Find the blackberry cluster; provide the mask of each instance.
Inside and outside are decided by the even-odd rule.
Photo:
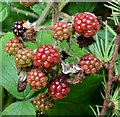
[[[24,32],[27,30],[26,27],[23,26],[24,22],[25,21],[16,21],[13,26],[12,29],[15,35],[15,36],[20,37],[22,37]]]
[[[45,112],[52,108],[54,103],[54,99],[53,101],[52,96],[51,98],[48,94],[44,93],[40,93],[37,97],[33,102],[33,103],[35,107],[38,111]]]
[[[87,54],[83,56],[80,61],[80,66],[83,70],[84,68],[84,72],[87,74],[91,74],[89,73],[93,74],[99,71],[100,69],[100,60],[97,58],[92,54]]]
[[[86,12],[82,13],[80,13],[75,16],[74,21],[74,27],[77,33],[83,35],[84,37],[88,37],[93,36],[95,35],[98,30],[99,32],[100,26],[100,25],[98,21],[97,16],[96,18],[93,14]]]
[[[49,86],[49,92],[48,90],[49,95],[53,96],[54,98],[59,99],[66,97],[70,91],[70,88],[68,84],[64,81],[62,77],[59,77],[55,79],[51,81],[51,82]]]
[[[9,40],[5,43],[4,48],[4,50],[10,55],[16,55],[17,51],[22,48],[23,48],[23,44],[19,42],[21,41],[20,40],[16,38],[13,38]]]
[[[23,48],[19,50],[18,51],[15,57],[16,66],[20,68],[23,67],[28,67],[32,65],[33,59],[34,54],[33,51],[29,50],[31,49],[25,48]]]
[[[54,46],[48,45],[44,45],[39,47],[38,47],[35,54],[34,59],[34,66],[42,67],[45,68],[49,68],[54,66],[58,63],[60,59],[60,54],[56,51],[57,50],[52,47]]]
[[[41,70],[37,69],[34,69],[30,71],[27,76],[27,82],[31,87],[33,90],[37,91],[43,87],[45,87],[47,83],[48,78],[47,77]]]
[[[53,38],[59,40],[68,39],[70,37],[71,33],[71,27],[67,24],[63,22],[56,22],[53,27],[52,32]]]

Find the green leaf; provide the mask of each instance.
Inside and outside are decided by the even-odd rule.
[[[56,101],[55,105],[53,109],[46,114],[51,115],[77,115],[88,114],[90,113],[87,111],[90,111],[88,107],[89,105],[93,105],[95,102],[94,103],[92,102],[93,98],[93,94],[94,95],[94,99],[96,99],[96,92],[100,92],[99,91],[98,87],[101,85],[102,80],[102,76],[101,76],[97,74],[94,74],[87,76],[83,82],[77,85],[71,85],[71,90],[67,97],[67,98]],[[99,100],[100,102],[100,97]],[[87,114],[86,112],[87,112],[88,112]]]
[[[8,40],[14,37],[13,33],[10,33],[10,32],[6,34],[0,41],[0,53],[2,53],[2,56],[0,56],[0,61],[1,59],[0,63],[2,66],[2,70],[0,70],[0,75],[2,76],[0,80],[1,82],[2,80],[2,86],[10,93],[15,97],[22,100],[30,97],[33,95],[34,91],[31,90],[29,86],[27,86],[25,91],[23,92],[18,92],[17,89],[18,78],[19,78],[16,67],[13,57],[10,57],[9,54],[8,56],[6,52],[4,52],[4,45],[6,42]]]
[[[36,115],[36,112],[34,111],[36,111],[34,107],[31,102],[25,101],[20,101],[22,102],[17,102],[13,103],[6,108],[2,113],[2,115],[26,115],[24,116],[29,115]]]
[[[0,22],[4,21],[8,16],[9,12],[7,5],[3,4],[5,3],[0,3],[0,6],[2,6],[2,10],[0,7]]]
[[[40,46],[44,44],[49,44],[53,45],[52,31],[50,30],[42,30],[38,32],[36,38],[36,43]]]
[[[40,15],[46,7],[46,3],[44,2],[39,2],[41,3],[34,5],[35,6],[31,7],[31,11],[32,9],[36,14]]]
[[[66,4],[66,7],[64,9],[65,12],[69,14],[73,15],[77,13],[88,12],[94,12],[92,11],[96,8],[97,4],[98,3],[92,2],[73,2],[75,3],[71,2],[70,3],[69,2],[67,6]],[[72,9],[71,10],[71,8],[72,8]]]
[[[29,49],[34,50],[39,46],[37,44],[30,42],[26,42],[24,43],[26,47],[31,48]]]

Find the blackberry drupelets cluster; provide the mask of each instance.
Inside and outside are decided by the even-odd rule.
[[[57,40],[61,40],[62,41],[64,39],[68,39],[70,37],[71,33],[71,27],[67,24],[63,22],[57,22],[53,25],[52,34],[53,38]]]
[[[39,46],[36,51],[34,58],[34,63],[33,61],[34,66],[36,66],[44,68],[49,68],[54,66],[58,63],[60,59],[60,55],[53,46],[49,45],[42,45],[44,46]]]
[[[100,69],[100,60],[97,58],[92,54],[87,54],[83,56],[80,61],[80,66],[84,71],[86,74],[93,74],[99,71]]]
[[[64,81],[62,77],[59,77],[51,81],[50,85],[49,86],[49,92],[48,90],[49,95],[50,95],[56,99],[60,99],[66,97],[70,91],[70,88],[68,84]]]
[[[85,36],[83,37],[87,37],[94,36],[99,29],[100,29],[100,25],[98,21],[97,16],[96,18],[93,14],[86,12],[82,13],[80,13],[75,16],[74,21],[74,25],[75,31],[79,34]]]
[[[18,50],[23,48],[23,44],[19,42],[21,41],[20,40],[16,38],[13,38],[9,40],[5,43],[4,48],[4,50],[10,55],[17,55],[15,54],[19,51]]]
[[[15,35],[15,36],[20,37],[22,37],[24,32],[27,30],[26,27],[23,26],[24,22],[25,21],[16,21],[13,26],[12,29]]]
[[[52,97],[45,93],[41,93],[36,97],[38,98],[34,99],[33,103],[35,107],[38,111],[45,112],[49,110],[53,107],[54,101],[52,98]]]
[[[46,86],[48,78],[47,77],[41,70],[37,69],[34,69],[30,71],[27,76],[27,82],[31,87],[33,90],[37,91],[41,89],[41,88]]]
[[[34,52],[27,48],[23,48],[19,50],[18,51],[15,57],[16,66],[19,68],[23,68],[21,67],[25,68],[23,67],[29,67],[33,64],[33,60]]]

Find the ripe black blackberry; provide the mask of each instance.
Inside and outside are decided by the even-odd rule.
[[[54,101],[52,97],[45,93],[40,93],[37,97],[33,102],[33,103],[35,107],[38,111],[45,112],[49,110],[53,107]]]
[[[24,32],[25,32],[27,28],[23,25],[24,23],[24,21],[16,21],[13,26],[12,29],[15,35],[15,36],[20,37],[22,37]]]

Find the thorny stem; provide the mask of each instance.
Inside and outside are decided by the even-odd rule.
[[[56,21],[57,23],[58,11],[58,2],[55,1],[57,0],[54,0],[54,5],[53,12],[53,16],[52,21],[53,19],[52,23],[53,22],[52,24],[53,26]],[[54,39],[54,46],[57,47],[58,43],[57,44],[57,40]]]
[[[47,6],[40,16],[36,22],[37,26],[40,26],[43,22],[47,16],[51,9],[53,4],[52,2],[48,2],[47,5]]]
[[[52,26],[39,26],[38,28],[37,26],[37,31],[44,30],[52,30]]]
[[[108,103],[108,99],[109,97],[112,84],[112,80],[113,76],[114,65],[116,58],[119,46],[120,36],[120,32],[116,37],[114,51],[112,56],[112,60],[110,64],[110,67],[108,71],[108,83],[106,91],[105,98],[103,104],[102,111],[101,109],[100,117],[103,117],[105,114],[106,108]]]
[[[26,16],[30,16],[34,18],[38,18],[38,15],[35,14],[28,11],[21,9],[23,10],[16,8],[18,7],[10,6],[10,9],[15,12],[26,15]]]

